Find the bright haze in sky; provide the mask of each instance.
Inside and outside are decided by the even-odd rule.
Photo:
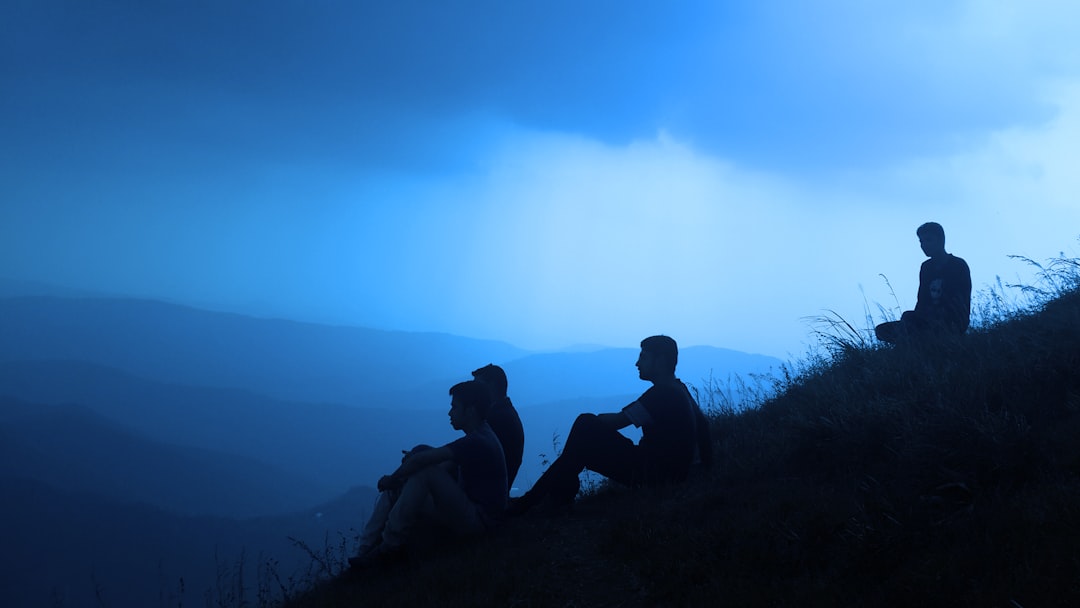
[[[1080,4],[1070,0],[637,2],[609,1],[318,2],[13,0],[0,6],[0,277],[164,299],[222,310],[391,329],[447,332],[541,349],[587,344],[633,347],[645,336],[665,332],[685,346],[705,344],[790,358],[814,343],[808,318],[830,309],[863,328],[864,307],[913,308],[922,254],[914,230],[926,220],[945,226],[948,250],[968,260],[977,292],[995,282],[1031,281],[1032,268],[1007,256],[1077,255],[1080,216]]]

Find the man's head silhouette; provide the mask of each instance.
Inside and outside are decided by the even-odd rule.
[[[473,371],[472,375],[475,380],[482,382],[490,388],[494,398],[507,397],[508,383],[506,373],[501,367],[493,364],[489,364]]]
[[[919,239],[921,247],[925,255],[932,258],[936,258],[945,255],[945,234],[942,226],[935,222],[926,222],[917,229],[917,235]]]
[[[639,371],[639,377],[643,380],[656,381],[668,376],[672,376],[677,365],[678,349],[676,341],[668,336],[658,335],[646,338],[641,343],[641,350],[637,364]]]
[[[491,393],[489,388],[484,384],[475,380],[457,383],[448,390],[451,397],[451,408],[448,413],[453,429],[458,430],[471,431],[486,419],[491,403]]]

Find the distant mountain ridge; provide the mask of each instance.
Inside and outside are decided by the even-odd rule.
[[[510,378],[511,396],[522,405],[577,398],[641,392],[643,388],[634,368],[638,348],[581,349],[554,353],[532,353],[502,342],[465,338],[446,334],[399,332],[255,318],[146,300],[32,296],[0,299],[0,361],[78,360],[116,369],[147,379],[186,385],[242,389],[289,401],[329,402],[376,407],[444,407],[447,387],[469,378],[471,370],[490,362],[502,365]],[[775,358],[712,347],[696,346],[681,349],[678,375],[686,382],[697,385],[710,376],[722,382],[732,375],[765,374],[783,364]]]
[[[640,350],[635,345],[631,348],[614,348],[592,351],[531,354],[503,365],[510,380],[510,395],[519,403],[541,403],[572,398],[603,398],[618,394],[642,393],[649,385],[639,379],[635,365]],[[685,383],[701,386],[708,378],[723,383],[732,375],[748,376],[754,374],[764,374],[779,367],[782,363],[775,358],[714,347],[696,346],[680,349],[677,374]]]
[[[248,457],[219,451],[159,443],[138,435],[84,406],[72,405],[53,406],[21,402],[0,396],[0,477],[29,477],[59,488],[96,494],[121,503],[145,503],[182,515],[205,515],[248,517],[293,511],[308,507],[312,496],[326,495],[329,490],[317,486],[306,477],[279,469]]]
[[[8,298],[34,296],[62,297],[67,298],[98,297],[105,297],[105,294],[81,289],[65,287],[34,281],[22,280],[0,277],[0,298]]]
[[[300,473],[319,486],[335,491],[380,475],[395,464],[400,450],[422,442],[448,441],[455,436],[444,418],[449,385],[469,378],[470,371],[488,362],[500,363],[508,372],[511,395],[526,427],[526,451],[520,483],[531,483],[539,473],[540,461],[554,454],[558,436],[565,436],[577,413],[612,411],[625,405],[649,386],[636,376],[637,347],[552,353],[529,353],[505,344],[440,334],[416,334],[259,319],[150,301],[107,298],[20,297],[0,300],[0,393],[29,402],[54,405],[80,404],[152,441],[251,457],[290,474]],[[765,373],[781,364],[777,359],[711,347],[682,348],[678,373],[687,383],[698,386],[709,376],[723,383],[732,375]],[[312,495],[312,503],[327,495]],[[363,392],[367,398],[348,398]]]
[[[242,390],[184,386],[143,379],[115,369],[80,361],[0,361],[0,394],[30,403],[49,405],[79,404],[153,442],[186,446],[256,459],[292,475],[301,474],[327,493],[301,496],[309,504],[324,500],[354,484],[375,478],[397,463],[403,444],[403,428],[413,437],[450,438],[454,435],[443,417],[420,415],[409,409],[364,408],[333,404],[315,404],[283,401]]]
[[[394,405],[393,394],[422,380],[458,376],[488,361],[505,361],[523,356],[527,352],[502,342],[469,339],[445,334],[400,332],[253,318],[231,313],[218,313],[150,300],[28,296],[0,299],[0,360],[81,360],[127,371],[145,378],[190,385],[245,389],[284,399],[370,405]]]

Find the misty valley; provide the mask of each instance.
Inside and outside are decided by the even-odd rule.
[[[441,444],[456,436],[447,422],[448,388],[485,363],[498,363],[508,372],[510,394],[526,430],[525,457],[515,486],[528,488],[555,454],[576,413],[621,408],[642,390],[633,366],[638,346],[536,353],[504,343],[433,333],[408,333],[250,317],[146,300],[8,293],[0,301],[0,538],[5,549],[0,584],[10,605],[107,606],[187,605],[236,592],[235,582],[245,576],[252,589],[262,584],[288,585],[318,567],[317,554],[347,548],[372,507],[375,479],[396,467],[402,451],[418,443]],[[782,364],[775,358],[701,346],[681,349],[678,375],[691,386],[767,374]]]

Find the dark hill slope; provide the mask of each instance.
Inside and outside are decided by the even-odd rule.
[[[1036,314],[1015,316],[956,340],[927,344],[920,348],[841,348],[830,358],[813,361],[779,385],[777,395],[756,409],[715,419],[718,466],[708,476],[678,488],[648,492],[602,491],[566,518],[527,517],[510,522],[494,536],[469,547],[431,552],[403,565],[325,584],[286,607],[425,605],[437,606],[938,606],[1019,607],[1080,605],[1080,293],[1074,291],[1057,298]]]

